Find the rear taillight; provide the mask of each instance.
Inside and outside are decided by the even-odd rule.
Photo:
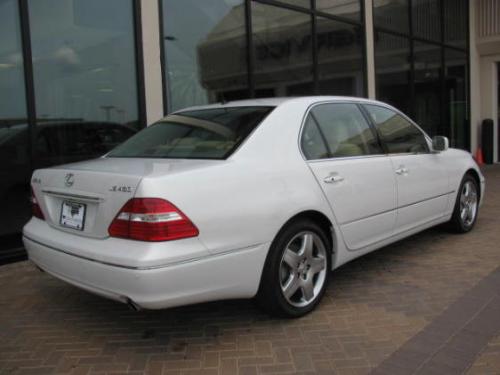
[[[169,202],[165,200],[157,198],[133,198],[126,203],[117,215],[111,224],[108,230],[110,236],[145,241],[166,241],[198,236],[198,230],[194,225],[179,209]]]
[[[45,220],[45,219],[33,190],[31,187],[31,198],[32,210],[32,214],[33,216],[43,220]]]

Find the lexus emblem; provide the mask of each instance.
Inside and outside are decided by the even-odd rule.
[[[70,173],[67,173],[65,177],[65,183],[66,187],[72,187],[74,183],[74,174]]]

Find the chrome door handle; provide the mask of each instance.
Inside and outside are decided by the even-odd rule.
[[[405,175],[409,173],[408,169],[402,166],[400,167],[399,168],[395,170],[395,173],[399,175]]]
[[[344,177],[341,176],[337,174],[332,174],[332,175],[325,177],[323,181],[326,183],[335,183],[340,182],[344,180]]]

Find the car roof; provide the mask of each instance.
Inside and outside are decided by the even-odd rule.
[[[206,105],[188,107],[174,112],[172,113],[179,113],[187,111],[235,107],[258,106],[268,106],[277,107],[285,103],[291,102],[295,102],[303,104],[312,104],[324,101],[345,101],[360,102],[386,104],[384,103],[358,97],[336,96],[303,96],[301,97],[277,97],[267,98],[251,99],[231,101],[222,103],[218,103]]]

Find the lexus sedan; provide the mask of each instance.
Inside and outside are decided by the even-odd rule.
[[[96,294],[129,304],[133,308],[157,309],[214,300],[255,297],[260,306],[276,316],[297,317],[308,313],[319,303],[325,291],[330,272],[353,259],[432,226],[445,222],[454,232],[465,233],[474,227],[484,191],[484,177],[469,153],[449,147],[446,137],[430,137],[404,114],[386,104],[369,100],[341,97],[292,98],[249,100],[185,109],[172,114],[138,133],[101,158],[35,171],[32,178],[33,217],[24,228],[23,239],[31,261],[49,274]]]

